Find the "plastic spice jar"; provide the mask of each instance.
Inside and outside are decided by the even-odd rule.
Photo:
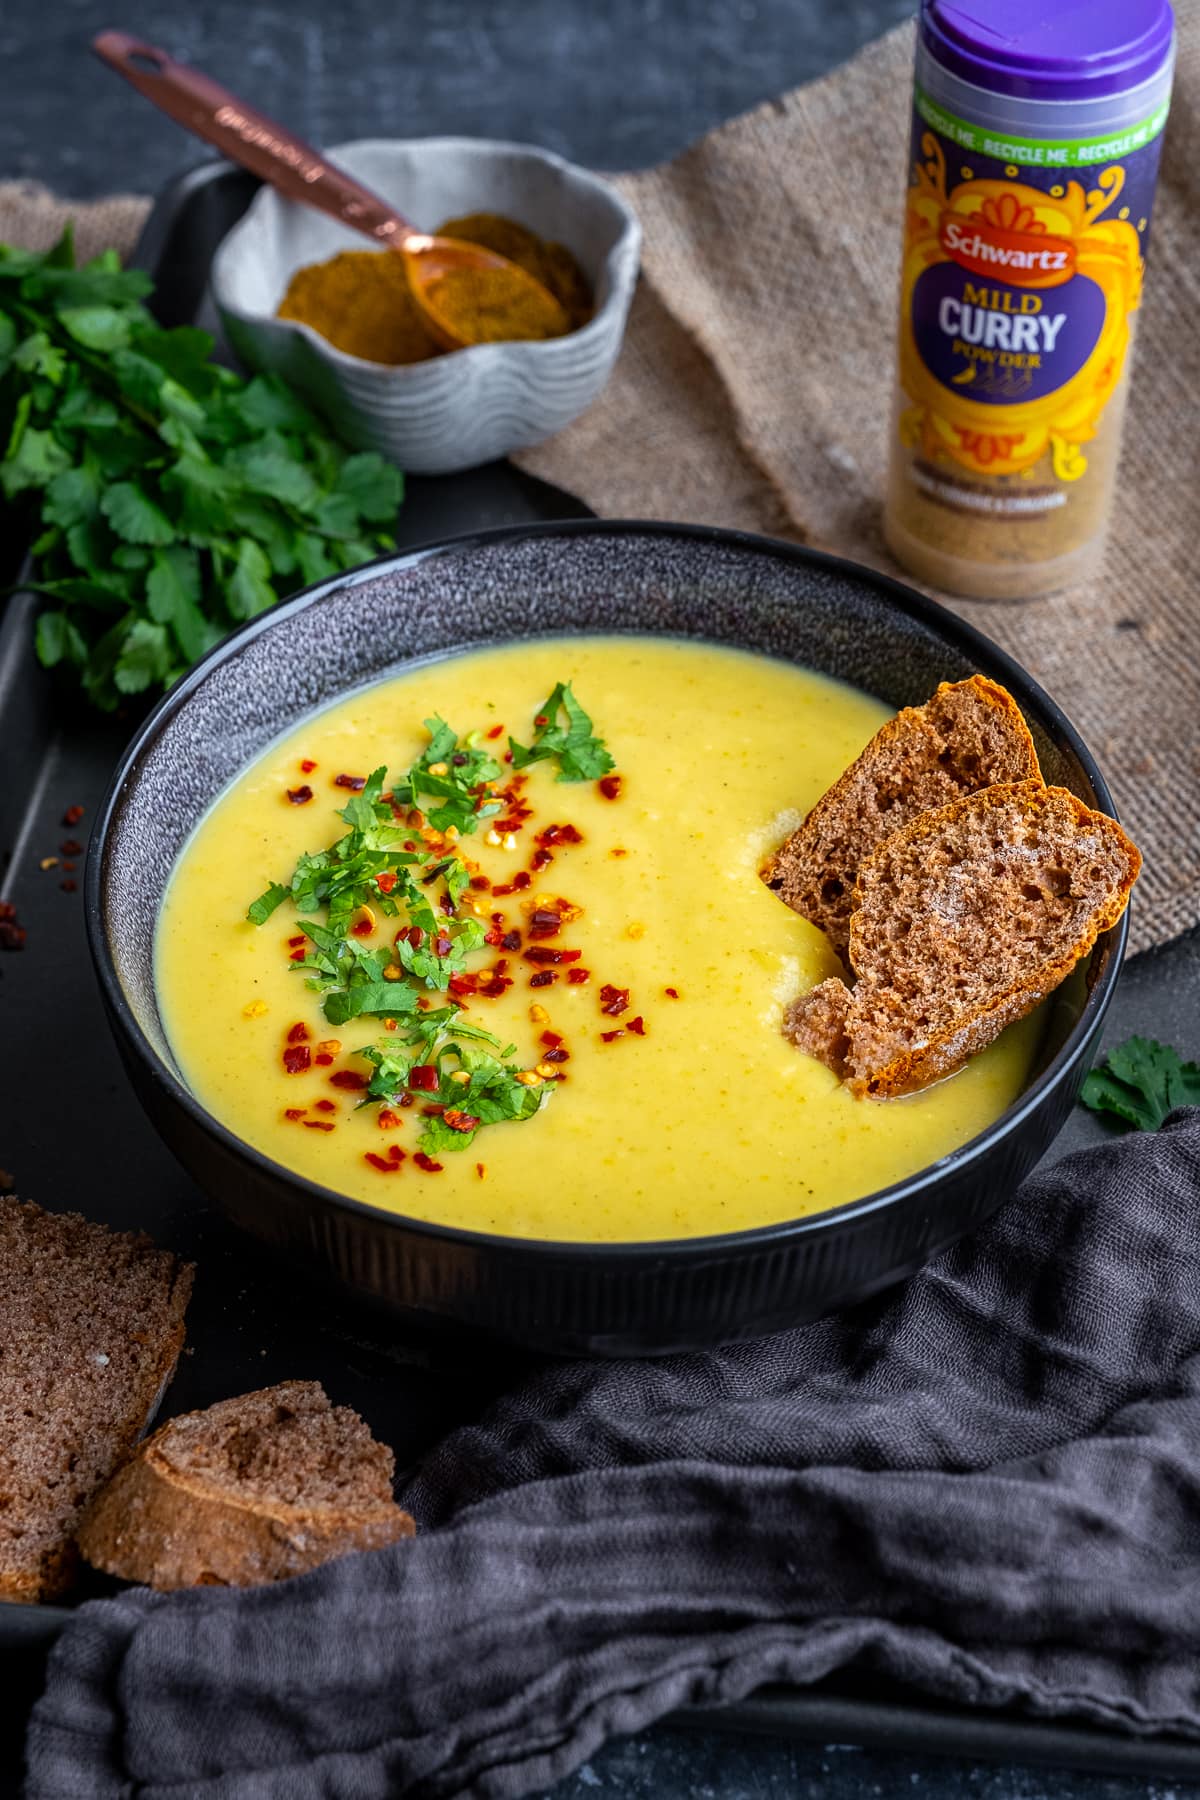
[[[1113,494],[1131,350],[1173,67],[1174,21],[1169,0],[923,0],[917,50],[901,293],[897,389],[884,529],[893,553],[920,578],[953,592],[985,598],[1032,598],[1080,578],[1098,558]]]

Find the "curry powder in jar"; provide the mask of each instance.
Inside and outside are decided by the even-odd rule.
[[[1114,490],[1130,360],[1174,57],[1174,18],[1166,0],[923,0],[918,41],[901,287],[898,372],[884,528],[892,552],[918,577],[946,590],[980,598],[1013,599],[1045,594],[1086,574],[1099,556]]]

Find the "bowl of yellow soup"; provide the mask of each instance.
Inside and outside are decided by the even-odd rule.
[[[88,870],[87,919],[103,995],[126,1065],[151,1118],[190,1174],[241,1227],[374,1300],[552,1350],[647,1354],[760,1332],[852,1302],[908,1273],[994,1210],[1045,1150],[1075,1099],[1117,977],[1126,926],[1115,927],[1058,993],[950,1079],[900,1101],[861,1101],[781,1035],[783,1006],[839,966],[824,935],[780,903],[758,876],[764,858],[896,709],[976,670],[1003,682],[1026,713],[1046,778],[1111,811],[1103,777],[1051,699],[997,647],[928,599],[872,571],[772,541],[693,527],[586,522],[488,532],[393,557],[317,586],[234,633],[178,684],[138,730],[101,811]]]

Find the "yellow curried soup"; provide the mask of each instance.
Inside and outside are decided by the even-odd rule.
[[[462,1227],[551,1240],[654,1240],[741,1230],[841,1205],[927,1166],[987,1126],[1021,1091],[1039,1035],[1038,1014],[1014,1026],[954,1078],[913,1097],[881,1103],[854,1099],[823,1066],[794,1050],[779,1031],[783,1003],[839,967],[823,935],[780,903],[756,874],[765,853],[792,828],[889,715],[879,702],[826,678],[762,656],[668,639],[580,637],[478,651],[427,664],[350,695],[279,741],[218,799],[183,851],[164,900],[157,936],[157,982],[164,1022],[182,1074],[199,1100],[242,1139],[303,1176],[387,1210]],[[396,781],[429,743],[420,721],[438,713],[461,734],[504,728],[484,744],[500,754],[510,734],[529,745],[537,708],[558,681],[569,681],[618,765],[619,795],[607,799],[595,782],[559,783],[549,760],[529,768],[520,796],[532,815],[494,845],[483,826],[456,846],[497,887],[529,871],[547,826],[571,823],[584,841],[556,844],[528,888],[500,896],[476,886],[464,897],[496,937],[519,929],[523,948],[510,955],[496,942],[467,959],[499,993],[466,996],[466,1017],[516,1046],[514,1062],[529,1069],[556,1046],[568,1059],[541,1065],[554,1092],[532,1119],[485,1125],[462,1151],[437,1154],[438,1170],[419,1168],[422,1094],[385,1114],[334,1079],[350,1071],[374,1072],[353,1050],[388,1039],[382,1019],[360,1017],[335,1030],[289,958],[303,942],[290,898],[259,928],[245,910],[269,880],[288,882],[299,854],[323,850],[347,829],[336,814],[349,798],[337,775],[364,776],[382,762]],[[527,932],[537,896],[567,899],[583,913],[536,947]],[[295,1026],[315,1054],[307,1069],[288,1074],[282,1059]],[[528,963],[527,949],[571,947],[574,962]],[[399,921],[380,917],[364,948],[390,944]],[[602,989],[619,990],[629,991],[623,1011],[603,1011]]]

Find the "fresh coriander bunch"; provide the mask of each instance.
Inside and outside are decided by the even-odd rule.
[[[0,245],[0,486],[7,501],[30,514],[34,586],[48,603],[37,624],[37,652],[43,664],[73,667],[94,703],[110,710],[125,696],[168,685],[235,625],[271,607],[288,593],[369,559],[395,544],[385,530],[402,498],[402,476],[377,454],[348,454],[277,377],[245,379],[211,361],[212,338],[195,328],[161,329],[143,303],[154,285],[144,272],[123,269],[111,251],[76,269],[70,229],[55,248],[41,255]]]

